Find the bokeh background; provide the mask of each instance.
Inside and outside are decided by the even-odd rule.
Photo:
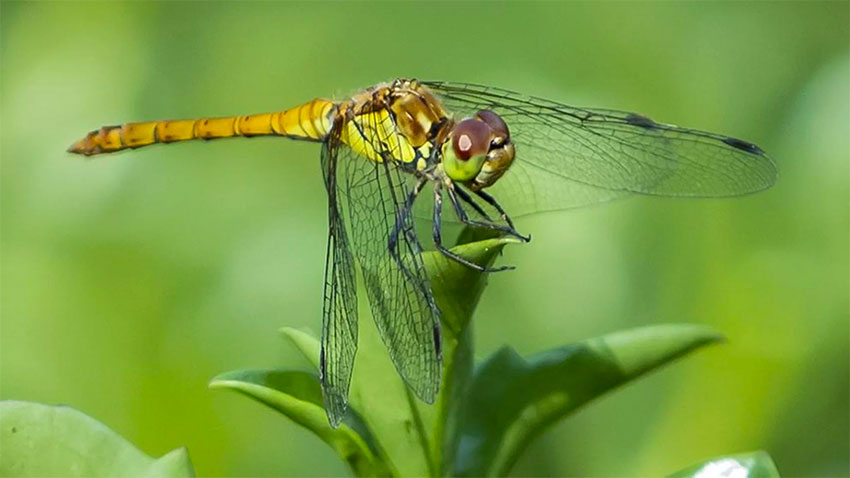
[[[103,421],[151,455],[186,446],[200,475],[342,475],[347,470],[319,440],[266,408],[230,392],[207,390],[206,382],[217,373],[238,368],[307,367],[275,332],[283,325],[320,329],[327,210],[316,145],[271,138],[174,145],[85,161],[65,153],[65,148],[92,128],[124,121],[254,113],[286,108],[318,96],[342,98],[363,87],[398,76],[488,83],[576,104],[639,111],[656,119],[745,138],[762,146],[778,163],[782,177],[771,191],[732,200],[629,199],[602,206],[520,219],[519,228],[534,235],[532,244],[510,248],[503,258],[518,270],[493,276],[475,317],[479,356],[508,343],[525,354],[622,328],[665,322],[708,323],[727,335],[728,341],[618,391],[551,429],[516,467],[515,475],[660,475],[712,456],[757,449],[770,451],[784,476],[848,475],[848,289],[848,152],[849,148],[848,2],[356,3],[4,3],[0,4],[0,103],[2,107],[2,311],[0,350],[0,398],[69,404]]]

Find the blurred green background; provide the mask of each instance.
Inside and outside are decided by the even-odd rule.
[[[0,345],[0,397],[69,404],[103,421],[151,455],[186,445],[200,475],[346,475],[346,469],[317,438],[247,399],[205,387],[216,373],[243,367],[305,366],[275,333],[280,325],[320,328],[327,210],[316,145],[269,138],[159,147],[86,161],[63,152],[68,145],[95,127],[124,121],[253,113],[286,108],[318,96],[342,98],[363,87],[398,76],[488,83],[580,105],[634,110],[663,121],[734,135],[757,143],[775,159],[782,173],[776,186],[765,193],[731,200],[630,199],[598,207],[522,218],[517,226],[535,237],[531,244],[509,248],[501,262],[515,264],[518,270],[493,276],[476,315],[478,354],[484,356],[507,342],[525,354],[626,327],[667,322],[708,323],[728,335],[728,341],[619,391],[550,430],[515,468],[515,475],[659,475],[712,456],[761,448],[771,452],[784,476],[848,475],[848,362],[848,206],[849,93],[848,2],[552,3],[21,3],[3,2],[0,8],[2,140],[2,323]]]

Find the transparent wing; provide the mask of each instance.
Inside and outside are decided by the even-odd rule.
[[[358,338],[358,326],[355,273],[354,264],[339,204],[339,180],[337,172],[338,163],[337,158],[338,149],[333,141],[323,144],[322,155],[322,166],[329,203],[329,235],[326,260],[323,317],[320,359],[320,380],[322,388],[324,405],[331,425],[336,428],[343,418],[347,407],[348,396]]]
[[[459,116],[469,116],[482,109],[490,109],[500,114],[509,126],[518,156],[508,173],[489,189],[513,215],[575,207],[609,200],[629,194],[693,197],[717,197],[741,195],[762,190],[773,185],[777,175],[775,166],[760,148],[748,142],[720,135],[658,123],[638,114],[602,109],[575,108],[555,102],[488,86],[439,82],[422,82],[439,96],[448,111]]]
[[[394,144],[384,139],[369,142],[386,160],[380,163],[370,161],[340,142],[336,143],[338,164],[345,182],[341,187],[345,196],[343,212],[352,240],[354,254],[360,266],[374,319],[394,365],[404,380],[417,396],[430,404],[435,400],[440,384],[440,318],[423,265],[420,245],[413,230],[412,215],[404,213],[404,206],[415,178],[409,173],[403,171],[390,160],[395,152],[387,149],[387,144]],[[396,253],[391,255],[389,242],[398,222]],[[387,131],[376,125],[369,125],[363,131]],[[371,120],[378,121],[374,115]]]

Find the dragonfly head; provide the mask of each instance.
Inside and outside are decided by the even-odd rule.
[[[493,185],[507,170],[515,157],[515,148],[510,139],[508,127],[499,115],[489,110],[482,110],[471,118],[464,119],[456,124],[444,146],[443,165],[445,172],[452,180],[465,183],[474,191]]]

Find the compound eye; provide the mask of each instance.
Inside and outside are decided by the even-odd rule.
[[[488,153],[491,133],[491,128],[485,122],[470,118],[459,122],[454,128],[452,140],[452,146],[455,154],[458,159],[465,161],[473,157],[484,155]]]
[[[507,125],[501,117],[496,113],[490,110],[482,110],[476,113],[476,117],[488,125],[491,129],[493,131],[494,137],[502,139],[504,141],[508,140],[510,136],[509,130]]]

